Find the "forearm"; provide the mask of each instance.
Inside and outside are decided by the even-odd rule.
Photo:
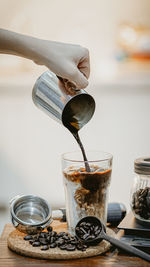
[[[2,29],[0,29],[0,53],[3,54],[10,54],[27,58],[33,60],[34,60],[37,43],[37,41],[38,39],[25,35],[20,34],[6,30]]]
[[[44,65],[57,75],[63,78],[73,82],[78,89],[85,88],[88,84],[87,80],[89,76],[90,71],[89,58],[89,53],[87,49],[78,45],[70,44],[63,43],[40,39],[20,34],[6,30],[0,29],[0,54],[10,54],[30,59],[36,63],[40,65]]]

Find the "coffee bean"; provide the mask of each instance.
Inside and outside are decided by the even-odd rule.
[[[87,242],[88,240],[92,240],[96,238],[95,237],[94,235],[91,235],[86,238]]]
[[[57,245],[59,246],[64,245],[65,242],[64,239],[58,239],[60,240],[56,241]]]
[[[66,232],[60,232],[56,235],[59,236],[61,237],[66,235]]]
[[[150,191],[150,187],[145,187],[144,189],[140,189],[135,192],[134,193],[132,196],[132,208],[136,214],[137,214],[142,218],[146,219],[150,219],[150,216],[148,212],[149,210],[149,203],[147,197]]]
[[[49,231],[47,232],[42,232],[38,234],[30,236],[29,235],[25,237],[24,238],[29,241],[30,244],[34,247],[38,247],[42,245],[41,250],[47,250],[50,248],[54,248],[58,246],[61,250],[74,251],[76,248],[82,251],[85,251],[87,247],[87,246],[82,244],[78,239],[76,236],[69,235],[69,234],[65,232],[61,232],[57,234],[56,231],[52,231],[51,227],[50,230],[48,227]],[[82,230],[79,229],[82,237],[86,237],[85,235],[89,236],[89,232],[88,234],[85,229],[89,228],[84,224],[83,223]],[[91,236],[93,234],[91,233],[90,233]]]
[[[40,242],[33,242],[32,246],[35,247],[39,247],[41,245]]]
[[[53,243],[57,240],[56,239],[53,235],[51,238],[51,241],[49,242]]]
[[[34,235],[33,240],[39,240],[40,236],[39,238],[39,235]]]
[[[44,245],[41,249],[42,250],[48,250],[49,248],[49,246],[48,245]]]
[[[39,238],[39,242],[43,245],[47,245],[48,243],[47,239],[43,238]]]
[[[62,237],[64,240],[69,240],[70,239],[68,235],[67,237],[66,235]]]
[[[39,236],[43,238],[47,237],[46,236],[46,233],[45,232],[41,232]]]
[[[62,236],[59,232],[57,235],[57,238],[61,238]]]
[[[91,223],[87,222],[89,223],[86,223],[86,226],[91,227]]]
[[[144,201],[144,197],[140,196],[139,195],[139,200],[138,198],[139,202],[143,202]]]
[[[101,230],[100,229],[95,232],[95,236],[98,236],[100,234]]]
[[[48,243],[51,242],[51,236],[48,236],[46,239]]]
[[[81,226],[80,231],[81,231],[85,234],[88,232],[82,227]]]
[[[77,245],[78,243],[78,241],[76,240],[72,240],[70,243],[73,245]]]
[[[28,235],[24,237],[24,241],[25,240],[27,241],[32,239],[34,238],[30,235]]]
[[[90,228],[91,231],[94,231],[95,227],[93,224]]]
[[[52,232],[53,228],[50,226],[48,226],[47,229],[48,232]]]
[[[99,228],[98,224],[96,227],[95,225],[94,231],[96,232]]]
[[[33,241],[35,242],[39,242],[39,239],[38,238],[34,238]]]
[[[143,198],[147,196],[148,190],[146,188],[145,191],[142,192],[141,197],[143,197]]]
[[[82,250],[83,248],[83,246],[79,244],[75,247],[79,250]]]
[[[56,243],[52,243],[51,245],[50,243],[50,248],[54,248],[58,246],[57,245]]]
[[[81,222],[80,227],[84,226],[83,227],[88,224],[85,222]]]
[[[73,251],[77,248],[76,247],[75,245],[68,244],[70,245],[67,245],[66,250],[69,251]]]
[[[75,241],[76,240],[74,236],[70,236],[70,240],[73,241]]]
[[[82,239],[84,240],[88,239],[89,235],[88,233],[87,233],[83,235]]]
[[[65,244],[58,247],[62,250],[66,250],[67,246],[67,244]]]
[[[57,235],[56,231],[52,231],[51,234],[52,238],[53,237]]]

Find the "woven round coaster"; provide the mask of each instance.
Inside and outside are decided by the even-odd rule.
[[[110,243],[107,243],[109,242],[103,240],[101,243],[96,246],[91,246],[85,251],[78,251],[80,250],[70,251],[60,250],[58,247],[54,248],[49,248],[51,249],[42,252],[40,247],[31,247],[33,246],[29,244],[29,242],[24,240],[24,236],[26,235],[16,230],[13,230],[9,235],[7,240],[8,246],[10,249],[18,254],[25,256],[42,259],[49,259],[58,260],[63,259],[61,260],[84,258],[99,255],[107,251],[110,247]],[[115,237],[115,234],[111,229],[107,228],[106,230],[108,235]],[[59,225],[60,226],[55,228],[60,228],[58,232],[65,229]]]

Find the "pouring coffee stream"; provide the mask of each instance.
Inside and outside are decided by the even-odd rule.
[[[72,133],[80,147],[83,157],[86,171],[88,172],[92,172],[91,171],[88,161],[85,151],[84,147],[79,136],[78,131],[76,133]]]

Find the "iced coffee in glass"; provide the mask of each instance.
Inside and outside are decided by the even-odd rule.
[[[106,225],[107,210],[107,206],[108,190],[110,182],[111,175],[112,169],[112,155],[108,153],[104,152],[94,151],[87,152],[88,164],[91,170],[87,172],[85,164],[81,152],[78,152],[72,152],[66,153],[62,155],[62,166],[64,186],[65,190],[66,206],[66,213],[67,217],[68,231],[72,234],[74,234],[74,230],[77,223],[80,219],[86,216],[95,216],[99,218]]]

